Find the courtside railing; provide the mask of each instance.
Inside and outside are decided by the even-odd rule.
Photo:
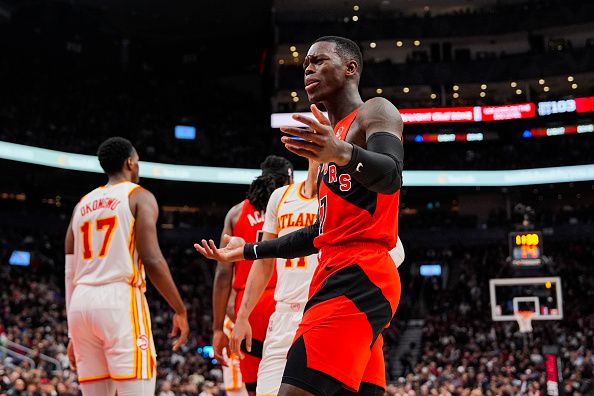
[[[7,353],[11,354],[14,353],[19,355],[23,359],[33,364],[33,368],[36,366],[32,358],[38,356],[40,360],[45,361],[55,366],[55,371],[62,371],[63,368],[60,362],[56,359],[44,354],[40,353],[36,353],[34,350],[9,340],[5,340],[4,343],[5,347],[0,347],[4,350],[8,351]]]

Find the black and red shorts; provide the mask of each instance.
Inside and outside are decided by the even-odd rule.
[[[324,373],[341,382],[347,390],[358,391],[362,382],[376,385],[385,389],[386,384],[384,364],[382,330],[389,325],[398,305],[401,287],[397,269],[385,246],[373,243],[349,243],[320,249],[320,263],[313,277],[303,319],[293,340],[298,340],[302,337],[305,348],[307,368]],[[291,351],[287,357],[291,360]]]

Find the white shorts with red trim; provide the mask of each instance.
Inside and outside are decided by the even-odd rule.
[[[277,395],[279,391],[287,359],[287,353],[291,346],[296,332],[303,315],[303,311],[305,304],[290,304],[280,302],[276,304],[276,309],[270,318],[263,349],[262,359],[259,366],[256,392],[258,396],[268,396]]]
[[[74,348],[78,374],[80,382],[85,382],[110,378],[116,380],[150,379],[155,375],[156,363],[156,354],[151,329],[149,309],[144,294],[139,288],[123,283],[115,283],[99,286],[77,285],[72,296],[68,313],[68,325]]]

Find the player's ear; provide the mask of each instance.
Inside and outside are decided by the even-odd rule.
[[[347,63],[346,68],[346,74],[347,76],[351,76],[356,74],[359,68],[359,67],[358,63],[354,60],[351,60]]]
[[[134,166],[132,157],[128,157],[126,161],[126,166],[128,170],[133,170]]]

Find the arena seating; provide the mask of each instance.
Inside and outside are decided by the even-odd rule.
[[[405,395],[447,391],[462,394],[515,394],[519,392],[544,393],[545,385],[542,345],[555,340],[562,350],[564,387],[569,394],[585,394],[592,389],[594,312],[591,305],[583,303],[593,297],[594,282],[587,265],[594,259],[594,251],[586,240],[568,241],[549,241],[546,246],[556,274],[569,281],[563,283],[567,316],[564,320],[551,326],[535,321],[533,334],[527,340],[520,336],[515,322],[495,323],[490,320],[488,308],[488,294],[484,286],[490,277],[505,276],[505,241],[472,247],[451,245],[430,248],[408,240],[407,235],[415,230],[427,229],[428,223],[407,218],[400,221],[408,224],[401,234],[407,250],[407,260],[400,270],[403,287],[403,298],[392,326],[384,332],[390,395]],[[41,226],[36,229],[14,227],[0,238],[0,276],[7,286],[0,291],[0,341],[9,340],[32,349],[36,353],[32,358],[37,366],[34,370],[27,361],[9,357],[0,367],[0,395],[17,386],[16,377],[23,379],[26,385],[39,391],[54,389],[61,395],[76,394],[75,376],[68,370],[65,349],[67,341],[63,294],[62,234]],[[188,308],[191,332],[188,343],[177,354],[170,351],[171,341],[168,337],[171,312],[152,287],[147,289],[159,359],[159,386],[172,391],[176,395],[193,395],[207,380],[220,382],[220,370],[209,360],[197,352],[197,348],[210,344],[210,300],[213,266],[199,257],[190,246],[168,244],[163,249]],[[419,361],[409,361],[405,371],[393,374],[395,363],[390,358],[411,318],[425,312]],[[441,281],[423,279],[410,273],[416,262],[443,261],[452,269],[450,275]],[[31,267],[16,267],[7,265],[8,256],[15,247],[33,252]],[[39,354],[55,357],[66,368],[61,374],[54,367],[39,358]],[[551,218],[563,219],[562,213],[550,213]],[[459,225],[453,225],[450,232],[460,229]],[[218,226],[213,218],[211,228]]]

